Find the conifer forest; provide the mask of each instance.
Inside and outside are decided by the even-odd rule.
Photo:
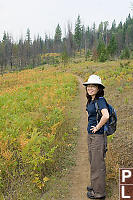
[[[84,54],[86,60],[89,59],[98,61],[103,62],[107,60],[113,60],[118,58],[123,59],[132,57],[133,45],[133,19],[130,14],[129,14],[124,23],[120,22],[117,26],[115,20],[113,21],[111,26],[109,27],[109,21],[101,22],[97,29],[95,23],[94,23],[92,27],[88,26],[86,27],[82,24],[80,15],[76,18],[74,26],[70,23],[67,24],[67,29],[65,32],[65,36],[63,36],[61,28],[59,24],[57,26],[53,37],[44,34],[44,40],[38,33],[38,36],[32,40],[30,30],[28,27],[25,38],[21,37],[18,41],[14,41],[14,40],[6,31],[3,33],[3,37],[0,43],[0,68],[1,73],[7,70],[21,70],[25,68],[33,68],[36,66],[43,64],[58,64],[60,61],[67,62],[68,59],[75,56],[75,52],[79,51],[80,53]],[[61,56],[59,60],[59,55]]]

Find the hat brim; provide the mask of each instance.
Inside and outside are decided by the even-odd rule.
[[[97,85],[101,85],[104,89],[105,87],[105,86],[101,84],[96,83],[92,83],[86,82],[82,84],[85,86],[92,84]]]

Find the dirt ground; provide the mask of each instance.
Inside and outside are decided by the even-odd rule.
[[[68,200],[86,200],[88,199],[86,194],[87,194],[86,186],[90,184],[89,173],[90,175],[90,169],[88,157],[88,153],[87,138],[87,114],[85,109],[86,105],[86,97],[85,90],[82,84],[82,79],[78,77],[77,77],[79,81],[80,99],[81,105],[81,110],[80,129],[80,134],[78,142],[76,160],[76,165],[71,174],[72,184],[69,195]]]

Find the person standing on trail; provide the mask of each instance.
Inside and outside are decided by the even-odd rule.
[[[86,110],[88,113],[88,125],[87,129],[88,133],[88,149],[89,153],[90,169],[90,173],[91,185],[86,187],[88,191],[87,193],[87,197],[91,199],[104,199],[106,194],[105,193],[105,180],[106,172],[105,159],[104,161],[106,149],[105,151],[105,149],[106,145],[105,145],[107,138],[104,133],[104,124],[108,121],[109,117],[109,114],[106,102],[103,96],[104,96],[104,88],[105,88],[101,81],[100,77],[96,75],[91,75],[88,80],[88,81],[82,84],[87,87],[86,88],[86,95],[88,102],[87,100]],[[97,115],[95,103],[97,101],[100,110],[102,115],[98,120]]]

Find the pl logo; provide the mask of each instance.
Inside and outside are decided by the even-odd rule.
[[[120,200],[133,200],[133,168],[120,168],[119,171],[119,192]]]

